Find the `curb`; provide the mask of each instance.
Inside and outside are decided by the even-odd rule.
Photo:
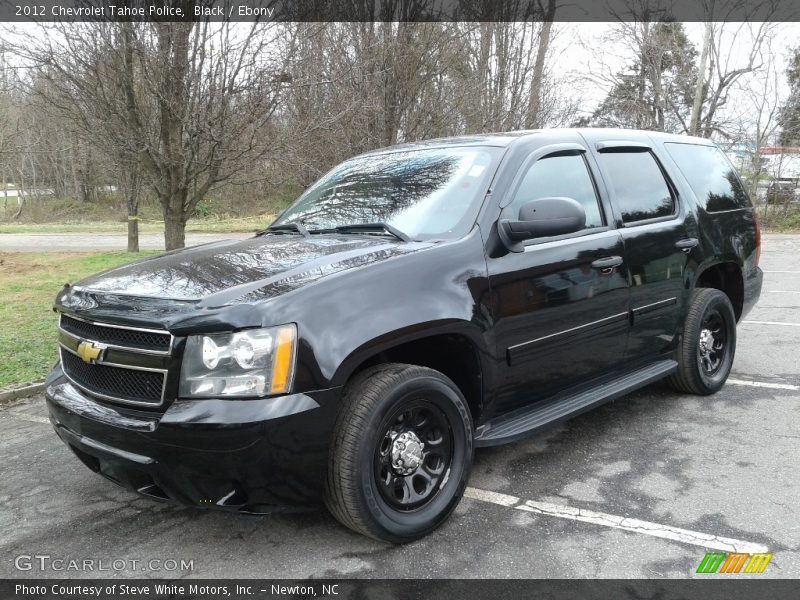
[[[14,400],[25,398],[41,392],[45,389],[44,381],[29,384],[18,388],[0,392],[0,404],[8,403]]]

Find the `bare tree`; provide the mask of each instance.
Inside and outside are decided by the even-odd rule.
[[[344,157],[403,141],[453,133],[458,120],[451,72],[459,66],[457,49],[461,33],[455,26],[438,23],[353,23],[296,24],[296,50],[290,71],[291,81],[286,103],[280,114],[282,124],[286,126],[286,152],[280,159],[301,175],[303,182],[308,183]]]
[[[742,80],[737,86],[736,114],[730,120],[736,124],[729,129],[729,141],[742,148],[750,150],[748,161],[738,166],[747,179],[751,197],[755,199],[759,196],[759,184],[767,174],[766,163],[763,153],[763,147],[774,143],[779,135],[782,98],[781,90],[782,82],[772,44],[768,42],[764,48],[765,55],[768,59],[765,67],[750,77]]]
[[[476,24],[465,24],[465,43],[463,55],[464,66],[459,84],[461,111],[465,118],[466,130],[471,133],[517,128],[526,115],[527,107],[523,100],[528,96],[522,92],[527,88],[533,64],[530,49],[535,33],[533,24],[489,21]]]
[[[455,73],[461,93],[461,111],[464,115],[467,132],[477,132],[540,127],[548,123],[550,106],[548,96],[552,89],[552,73],[546,68],[554,32],[553,26],[558,6],[555,0],[538,0],[534,2],[511,1],[501,3],[480,3],[466,16],[478,22],[462,24],[465,42],[460,53],[464,66]]]
[[[590,81],[609,88],[608,95],[594,112],[592,121],[599,125],[667,131],[685,131],[691,103],[691,94],[696,73],[694,66],[695,50],[688,38],[682,24],[673,22],[653,22],[646,20],[654,16],[646,11],[640,15],[643,20],[634,20],[617,23],[604,41],[624,49],[625,68],[618,70],[607,66],[601,52],[595,54],[601,67],[596,74],[590,76]]]
[[[290,69],[291,83],[279,117],[286,147],[279,160],[307,184],[344,157],[399,142],[449,135],[536,127],[551,123],[569,123],[579,100],[563,101],[548,61],[557,29],[553,25],[557,7],[555,0],[492,2],[478,1],[463,4],[470,22],[448,23],[305,23],[295,25],[296,52]],[[510,17],[530,16],[527,22],[513,22]]]
[[[165,226],[166,249],[183,248],[186,224],[197,205],[213,187],[232,180],[246,168],[269,152],[272,146],[263,131],[276,110],[279,91],[286,85],[283,66],[293,42],[285,37],[286,29],[274,24],[243,24],[196,22],[57,24],[47,34],[29,42],[22,51],[57,92],[48,97],[52,105],[75,115],[85,131],[99,132],[94,141],[112,152],[116,163],[140,170],[133,179],[143,178],[161,203]]]
[[[696,124],[690,133],[710,138],[713,134],[727,135],[727,126],[721,114],[723,109],[728,103],[732,92],[743,77],[769,67],[770,53],[767,48],[774,35],[777,24],[768,22],[752,23],[731,23],[720,22],[708,24],[710,30],[708,51],[709,59],[707,70],[701,78],[704,81],[699,106],[695,103],[691,122]],[[743,53],[733,51],[737,48],[746,48],[743,58],[739,58]]]

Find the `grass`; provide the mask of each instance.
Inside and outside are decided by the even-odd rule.
[[[26,201],[20,214],[15,199],[5,200],[0,193],[0,233],[114,233],[125,234],[127,230],[127,212],[124,199],[114,194],[100,194],[96,200],[89,202],[81,201],[74,198],[31,198]],[[250,232],[262,229],[269,225],[276,215],[293,201],[303,189],[297,186],[285,185],[270,188],[266,190],[229,188],[215,196],[206,198],[198,204],[185,229],[190,232],[211,232],[215,233]],[[139,206],[140,230],[144,233],[162,233],[164,228],[162,207],[155,199],[146,197]]]
[[[124,264],[139,258],[159,254],[154,251],[137,253],[115,252],[64,256],[58,253],[0,253],[0,365],[0,389],[16,386],[42,379],[52,367],[57,358],[56,343],[56,317],[52,310],[52,303],[59,289],[67,282],[74,282],[90,274]]]
[[[766,232],[792,233],[797,233],[800,229],[800,211],[792,213],[774,215],[770,215],[766,218],[760,220]]]

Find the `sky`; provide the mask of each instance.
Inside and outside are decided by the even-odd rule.
[[[616,23],[584,23],[565,22],[557,24],[551,64],[561,72],[570,73],[583,96],[583,104],[589,112],[602,101],[608,91],[607,86],[592,85],[584,81],[586,74],[601,75],[602,67],[596,55],[600,49],[608,71],[617,71],[625,67],[626,60],[624,44],[616,43],[609,44],[605,38],[615,28]],[[785,73],[793,48],[800,47],[800,23],[781,23],[775,24],[772,46],[775,58],[776,85],[781,98],[785,99],[789,92]],[[740,65],[746,62],[751,46],[747,32],[740,29],[741,23],[728,23],[723,26],[723,45],[730,53],[732,65]],[[704,23],[684,23],[685,30],[699,53],[702,48],[705,28]],[[754,84],[746,78],[742,85]]]

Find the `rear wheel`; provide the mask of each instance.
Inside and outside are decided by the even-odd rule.
[[[698,288],[693,292],[684,327],[683,337],[676,353],[679,365],[678,370],[669,380],[678,391],[702,395],[713,394],[723,386],[731,370],[736,346],[736,321],[733,308],[727,295],[717,289],[707,288]]]
[[[411,365],[389,364],[369,369],[359,375],[346,389],[336,423],[329,464],[325,501],[332,514],[347,527],[373,538],[398,543],[415,540],[434,530],[446,519],[458,503],[465,488],[472,460],[473,448],[471,416],[465,400],[453,382],[435,370]]]

